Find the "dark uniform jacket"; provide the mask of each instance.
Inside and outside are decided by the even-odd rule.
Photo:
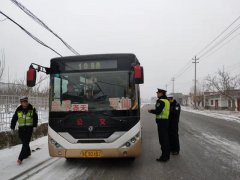
[[[30,104],[29,104],[27,108],[28,109],[23,109],[22,105],[19,106],[16,110],[14,115],[13,116],[12,120],[11,121],[11,125],[10,127],[13,131],[15,128],[16,124],[18,120],[18,117],[17,112],[20,111],[21,111],[25,114],[27,114],[28,110],[33,110],[33,127],[37,127],[38,121],[38,116],[35,108]]]
[[[170,105],[170,110],[169,119],[175,122],[179,122],[179,118],[181,109],[180,105],[175,99]]]

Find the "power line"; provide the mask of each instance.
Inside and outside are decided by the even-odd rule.
[[[173,77],[177,78],[178,74],[183,73],[181,72],[185,70],[184,69],[190,65],[188,64],[192,62],[190,61],[188,61],[185,66],[182,67],[178,72],[173,75]]]
[[[235,32],[240,28],[240,24],[237,26],[230,32],[224,37],[216,44],[212,47],[199,57],[200,58],[204,57],[205,56],[215,48],[218,46],[228,38]]]
[[[174,94],[175,88],[174,81],[184,74],[185,73],[192,67],[192,63],[191,62],[193,61],[189,61],[182,69],[175,74],[171,80],[173,82],[168,81],[170,82],[166,84],[166,88],[169,84],[170,87],[172,84],[172,91]]]
[[[174,81],[184,74],[186,71],[192,67],[191,60],[187,63],[187,64],[180,69],[173,77],[172,80],[171,78],[172,83],[169,81],[170,82],[166,84],[166,88],[169,84],[171,87],[171,83],[172,85],[172,89],[173,87],[172,91],[174,92]]]
[[[203,58],[201,58],[201,60],[202,62],[204,58],[205,59],[214,54],[219,50],[229,43],[238,36],[240,35],[240,33],[238,34],[237,34],[225,43],[223,45],[216,49],[211,53],[207,56]]]
[[[223,42],[230,36],[240,28],[240,24],[238,25],[230,32],[224,37],[216,44],[212,47],[206,51],[205,50],[211,45],[221,36],[236,22],[240,19],[240,16],[238,16],[234,21],[217,36],[200,51],[197,54],[201,55],[199,54],[203,52],[205,52],[200,56],[198,57],[201,58],[201,59],[209,53]],[[187,63],[179,72],[174,75],[175,79],[179,78],[182,75],[189,69],[192,67],[191,64],[191,59],[190,62]],[[216,52],[218,50],[217,48]],[[231,41],[233,38],[230,40]],[[224,45],[226,45],[225,43]]]
[[[67,43],[58,35],[52,30],[41,20],[29,10],[24,6],[16,0],[9,0],[17,6],[29,16],[36,22],[46,29],[50,32],[56,37],[71,51],[76,55],[78,55],[80,54]]]
[[[28,35],[33,39],[39,43],[40,44],[48,48],[57,54],[62,57],[62,55],[55,50],[49,46],[47,45],[43,42],[28,31],[12,19],[6,15],[6,14],[1,11],[0,12],[2,15],[3,15],[8,19],[18,26],[20,28]]]
[[[189,69],[192,67],[191,60],[189,64],[188,62],[179,72],[178,70],[178,74],[177,72],[173,77],[176,79],[177,79],[181,76]]]
[[[200,51],[197,53],[198,56],[200,56],[198,55],[206,49],[212,44],[222,35],[237,21],[240,19],[240,16],[238,16],[227,28],[226,27],[224,31],[223,31],[217,36],[208,44]]]

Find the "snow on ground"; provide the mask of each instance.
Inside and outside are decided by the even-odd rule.
[[[190,107],[182,106],[182,110],[185,111],[194,113],[203,115],[215,118],[223,119],[229,121],[233,121],[239,123],[240,123],[240,112],[233,111],[219,110],[197,110],[193,109]]]
[[[47,136],[46,136],[31,142],[30,146],[32,150],[35,150],[29,158],[23,161],[22,165],[18,166],[16,162],[21,149],[21,145],[14,146],[6,149],[0,150],[0,171],[1,177],[0,179],[10,179],[21,173],[46,161],[50,159],[49,152],[48,154],[48,149]],[[182,110],[194,113],[200,114],[217,118],[219,118],[240,123],[240,112],[221,111],[199,110],[194,110],[187,107],[182,107]],[[215,145],[220,145],[227,151],[231,154],[233,154],[238,157],[240,157],[239,151],[240,145],[234,142],[231,142],[225,139],[206,134],[202,134],[202,136],[209,140],[211,142],[217,144]],[[148,104],[142,104],[141,107],[142,107],[150,104],[146,103]],[[39,151],[35,149],[40,148]],[[238,165],[239,161],[237,161]]]
[[[219,153],[219,150],[226,155],[220,155],[220,157],[224,162],[229,164],[231,167],[235,167],[236,169],[240,169],[240,153],[239,148],[240,150],[240,144],[238,143],[227,139],[219,136],[215,136],[211,134],[205,133],[201,133],[201,136],[198,137],[207,142],[218,147],[218,151],[217,149],[216,152]],[[206,148],[208,148],[212,149],[212,146],[206,146]],[[232,158],[228,158],[229,155]]]
[[[194,113],[203,115],[215,118],[218,118],[230,121],[232,121],[240,123],[240,112],[233,111],[221,110],[207,110],[203,109],[205,110],[193,109],[192,107],[182,106],[181,107],[183,111],[185,111]],[[143,106],[147,106],[151,104],[149,103],[142,103],[141,105],[141,109]]]
[[[35,140],[30,143],[30,149],[35,150],[29,158],[25,159],[21,165],[17,165],[17,163],[16,162],[21,149],[21,145],[14,146],[6,149],[0,150],[0,173],[1,175],[0,179],[10,179],[34,166],[38,165],[38,164],[47,160],[50,158],[48,151],[48,149],[47,136]],[[39,151],[35,149],[40,148]]]
[[[220,145],[225,151],[229,152],[229,154],[232,154],[238,157],[238,160],[240,160],[240,144],[236,143],[238,142],[231,141],[225,138],[219,136],[215,136],[210,134],[204,133],[202,133],[202,136],[207,139],[214,144]]]

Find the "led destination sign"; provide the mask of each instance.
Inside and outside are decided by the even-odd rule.
[[[116,69],[117,67],[117,60],[104,60],[102,61],[84,61],[78,62],[80,61],[76,62],[66,62],[65,65],[65,69],[66,71],[83,70],[90,70],[107,69]]]

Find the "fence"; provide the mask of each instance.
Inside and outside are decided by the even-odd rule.
[[[10,125],[12,117],[16,109],[19,105],[19,102],[20,96],[8,95],[0,95],[0,131],[6,131],[10,130]],[[30,103],[37,109],[39,121],[39,124],[46,122],[48,122],[48,97],[29,97],[29,103]]]

